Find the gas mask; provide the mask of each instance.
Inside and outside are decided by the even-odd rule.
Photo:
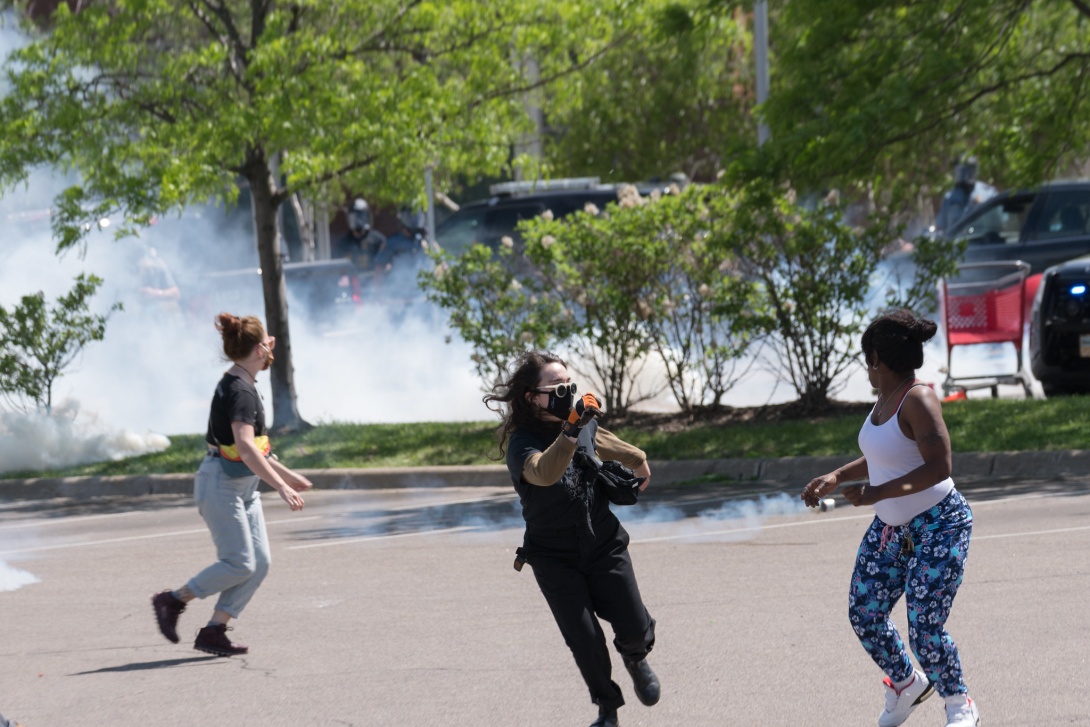
[[[574,405],[575,394],[577,388],[575,383],[563,383],[548,387],[541,387],[533,391],[537,393],[548,393],[548,403],[543,409],[548,413],[562,420],[568,417]]]
[[[348,212],[347,219],[350,230],[357,235],[363,236],[371,226],[371,214],[369,206],[365,200],[361,199],[356,199],[351,210]]]

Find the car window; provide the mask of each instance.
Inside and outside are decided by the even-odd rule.
[[[1086,234],[1087,228],[1087,221],[1090,216],[1090,190],[1062,190],[1048,193],[1041,210],[1029,235],[1034,239],[1046,239]]]
[[[450,217],[437,229],[436,234],[437,241],[441,248],[453,255],[459,256],[465,253],[471,245],[476,242],[486,244],[485,218],[488,210],[483,208],[461,209]]]
[[[1020,235],[1025,224],[1035,195],[1021,195],[1001,200],[993,205],[984,206],[956,226],[950,236],[954,238],[963,237],[968,239],[969,244],[1014,244],[1020,242]]]
[[[491,210],[487,218],[487,224],[490,238],[489,243],[494,245],[499,243],[503,236],[509,236],[516,241],[520,239],[520,234],[515,230],[519,221],[532,218],[544,212],[544,206],[537,203],[532,204],[515,205],[496,208]]]

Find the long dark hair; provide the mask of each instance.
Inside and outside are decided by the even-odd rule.
[[[507,440],[514,431],[520,429],[547,429],[556,428],[555,424],[543,421],[538,415],[537,409],[525,395],[538,386],[542,370],[549,364],[559,363],[567,367],[565,361],[558,356],[549,352],[529,351],[521,355],[516,363],[514,372],[507,380],[493,386],[492,393],[483,396],[483,403],[492,411],[501,415],[502,422],[495,435],[499,453],[494,459],[504,458]]]
[[[899,373],[909,373],[921,367],[923,362],[923,343],[931,339],[937,333],[937,324],[930,320],[919,317],[907,309],[896,309],[887,312],[874,319],[862,335],[861,344],[866,361],[869,366],[872,352],[893,371]]]

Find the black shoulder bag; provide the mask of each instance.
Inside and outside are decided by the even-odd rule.
[[[574,453],[573,461],[578,469],[587,474],[593,473],[595,484],[611,503],[623,506],[637,504],[639,489],[645,478],[635,476],[633,471],[615,460],[601,461],[590,455],[581,448]]]

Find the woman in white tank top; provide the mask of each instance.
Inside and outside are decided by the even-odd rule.
[[[952,452],[938,397],[932,389],[916,381],[915,372],[923,363],[923,344],[936,334],[937,325],[906,310],[895,310],[874,319],[861,338],[870,382],[879,395],[858,436],[862,457],[810,482],[801,497],[810,507],[848,481],[868,479],[867,483],[842,487],[843,496],[854,506],[873,505],[876,515],[860,545],[851,582],[849,618],[862,645],[885,674],[885,706],[878,720],[879,727],[901,725],[916,707],[938,690],[945,700],[947,727],[977,727],[980,719],[976,705],[968,696],[957,647],[944,627],[962,578],[972,530],[972,512],[951,479]],[[909,654],[889,615],[903,594],[907,604],[910,645],[922,669],[914,668]]]

